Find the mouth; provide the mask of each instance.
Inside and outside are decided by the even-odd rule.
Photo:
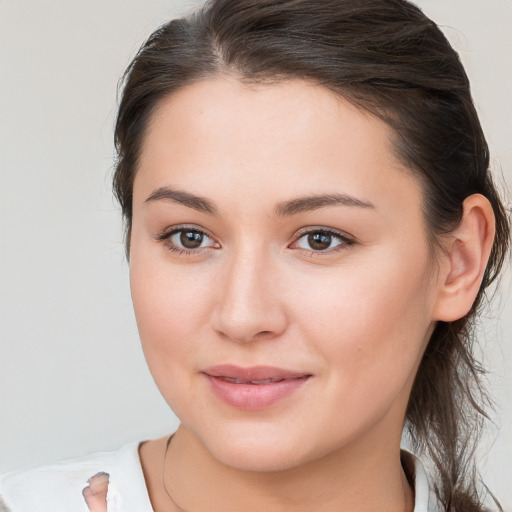
[[[273,383],[277,382],[281,382],[287,379],[274,379],[270,378],[258,380],[247,380],[228,377],[214,377],[225,381],[228,382],[235,384],[246,384],[261,385]]]
[[[221,365],[206,369],[202,372],[208,381],[215,396],[225,403],[233,407],[244,410],[261,410],[269,407],[278,401],[283,400],[296,392],[313,376],[309,373],[300,372],[274,367],[263,366],[244,368],[231,365]]]

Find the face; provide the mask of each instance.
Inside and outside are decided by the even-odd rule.
[[[390,131],[384,123],[319,86],[298,80],[272,85],[247,86],[230,77],[188,85],[161,102],[147,130],[134,187],[131,251],[131,288],[138,325],[147,362],[160,391],[182,422],[182,427],[218,460],[234,467],[256,470],[273,470],[293,467],[354,447],[376,449],[387,443],[399,442],[410,387],[431,330],[436,291],[421,206],[421,185],[393,156]]]

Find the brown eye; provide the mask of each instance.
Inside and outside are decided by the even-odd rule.
[[[315,232],[317,233],[310,233],[307,237],[307,242],[311,249],[320,251],[325,250],[330,248],[332,242],[332,238],[333,238],[331,234],[327,233]]]
[[[345,234],[325,229],[313,229],[310,231],[306,232],[293,243],[291,248],[302,249],[312,252],[321,253],[331,253],[348,247],[354,244],[354,241]]]
[[[210,248],[220,248],[219,244],[202,231],[198,229],[188,228],[184,228],[180,229],[177,229],[169,234],[165,234],[160,237],[160,239],[166,248],[176,252],[199,252],[199,250]]]
[[[180,234],[179,238],[181,246],[187,249],[195,249],[201,247],[204,238],[204,234],[197,231],[187,230],[189,231],[183,231],[179,232]]]

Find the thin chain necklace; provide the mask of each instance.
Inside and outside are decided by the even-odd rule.
[[[168,489],[165,479],[165,469],[167,456],[172,439],[175,434],[171,434],[166,442],[166,446],[163,460],[162,475],[162,482],[164,490],[168,497],[170,501],[179,512],[188,512],[182,508],[176,503]]]
[[[167,495],[169,499],[179,512],[186,512],[186,510],[182,508],[176,503],[168,489],[165,479],[165,469],[167,456],[170,444],[174,434],[171,434],[168,439],[166,443],[166,447],[163,461],[162,476],[162,482],[164,490]]]

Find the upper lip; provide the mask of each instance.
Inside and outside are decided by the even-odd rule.
[[[271,366],[260,366],[244,367],[228,364],[224,364],[206,368],[201,372],[212,377],[218,377],[250,381],[258,381],[270,379],[275,380],[292,379],[310,376],[311,374],[306,372],[290,370]]]

